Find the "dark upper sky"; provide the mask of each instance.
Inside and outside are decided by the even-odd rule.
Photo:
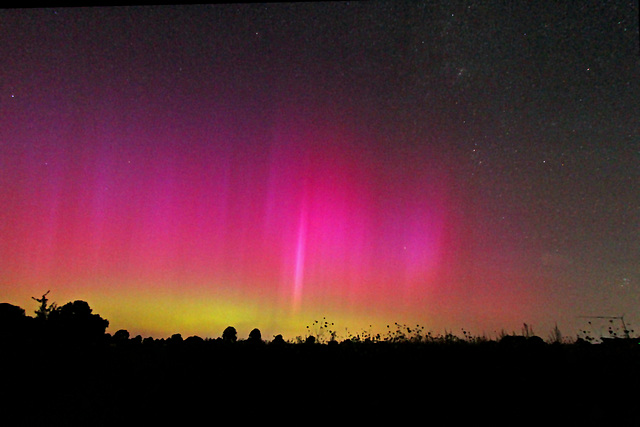
[[[224,122],[228,132],[251,147],[263,144],[276,123],[295,121],[304,129],[350,129],[349,149],[363,154],[385,172],[379,178],[405,195],[404,185],[418,185],[409,174],[420,175],[427,169],[446,180],[449,204],[445,214],[455,229],[445,251],[463,251],[465,256],[447,258],[460,277],[474,276],[477,265],[495,264],[499,269],[537,277],[532,293],[540,293],[556,312],[569,310],[571,315],[633,313],[640,290],[640,105],[638,1],[510,2],[492,1],[345,2],[7,10],[0,11],[0,126],[0,186],[0,199],[15,212],[4,213],[10,224],[20,224],[18,213],[30,205],[20,197],[48,179],[34,166],[60,162],[58,172],[81,179],[85,170],[76,165],[88,159],[99,163],[106,145],[126,153],[107,156],[111,166],[128,156],[139,158],[161,146],[160,152],[197,153],[206,144],[197,138]],[[102,135],[99,143],[81,139],[87,134]],[[5,226],[4,233],[14,239],[25,237]],[[128,140],[125,136],[144,132],[147,139]],[[465,289],[472,288],[477,281],[469,279]],[[12,251],[7,242],[0,254]],[[83,152],[80,145],[96,146]]]

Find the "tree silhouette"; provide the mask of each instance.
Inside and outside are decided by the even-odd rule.
[[[279,334],[275,336],[271,343],[271,344],[280,345],[284,345],[285,343],[283,336],[280,334]]]
[[[171,337],[167,339],[167,343],[170,344],[176,345],[184,343],[183,342],[183,338],[181,334],[180,333],[176,333],[172,335],[171,336]]]
[[[256,328],[250,332],[248,339],[249,342],[254,343],[258,343],[256,344],[262,343],[262,339],[260,330]]]
[[[25,310],[18,306],[7,303],[0,303],[0,339],[4,340],[7,339],[12,340],[20,338],[26,333],[27,325],[27,321],[33,319],[25,317]]]
[[[0,324],[11,323],[17,321],[19,321],[25,317],[25,310],[18,306],[13,305],[8,303],[0,303]]]
[[[237,332],[235,328],[231,326],[229,326],[223,331],[222,338],[223,340],[227,342],[236,342],[237,340]]]
[[[121,329],[117,331],[116,331],[113,336],[113,340],[116,342],[124,342],[128,341],[130,337],[130,333],[126,330],[125,329]]]
[[[54,329],[59,338],[67,340],[78,341],[82,342],[99,340],[104,336],[105,331],[109,324],[108,320],[104,319],[97,314],[92,314],[92,310],[87,302],[80,300],[76,300],[54,310],[49,313],[47,319]]]
[[[51,305],[48,305],[48,300],[47,296],[51,290],[49,290],[39,299],[32,296],[32,299],[40,303],[39,309],[35,311],[36,318],[42,320],[47,320],[50,314],[55,311],[57,307],[56,303],[52,303]]]
[[[205,342],[204,339],[198,336],[189,336],[184,340],[185,344],[192,345],[192,346],[197,345],[201,345]]]

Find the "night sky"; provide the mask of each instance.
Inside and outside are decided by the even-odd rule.
[[[388,324],[418,324],[435,333],[467,331],[494,336],[502,330],[519,332],[525,322],[544,338],[555,324],[569,337],[587,327],[586,315],[624,316],[633,329],[640,320],[640,58],[637,1],[558,1],[349,2],[0,10],[0,299],[34,312],[37,304],[30,299],[51,290],[50,299],[60,304],[81,298],[110,322],[109,333],[124,327],[134,335],[166,337],[174,333],[216,338],[228,324],[235,326],[241,339],[257,326],[267,340],[279,332],[289,339],[307,333],[306,326],[325,316],[341,336],[364,329],[384,333]]]

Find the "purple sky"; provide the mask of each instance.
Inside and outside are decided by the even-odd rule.
[[[640,100],[637,3],[466,2],[313,3],[2,10],[0,19],[0,201],[0,295],[4,301],[34,310],[31,298],[49,290],[57,303],[83,298],[111,323],[110,332],[123,328],[140,334],[218,336],[227,324],[236,324],[241,335],[256,326],[269,333],[305,334],[305,327],[323,315],[352,330],[396,322],[422,325],[431,330],[518,331],[525,321],[544,337],[555,322],[570,335],[587,327],[582,315],[623,315],[634,326],[640,281]]]

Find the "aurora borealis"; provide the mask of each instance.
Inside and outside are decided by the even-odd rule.
[[[578,315],[624,315],[633,325],[640,283],[640,99],[637,2],[513,3],[462,1],[458,2],[350,2],[0,10],[0,204],[0,297],[32,312],[32,298],[51,289],[50,299],[62,303],[81,298],[110,322],[109,332],[122,328],[144,336],[219,336],[227,325],[235,325],[241,337],[257,326],[267,339],[279,332],[290,338],[305,333],[305,326],[325,316],[339,331],[380,330],[395,322],[424,325],[429,330],[494,334],[501,329],[518,331],[525,321],[543,336],[556,323],[570,335],[584,323]]]

